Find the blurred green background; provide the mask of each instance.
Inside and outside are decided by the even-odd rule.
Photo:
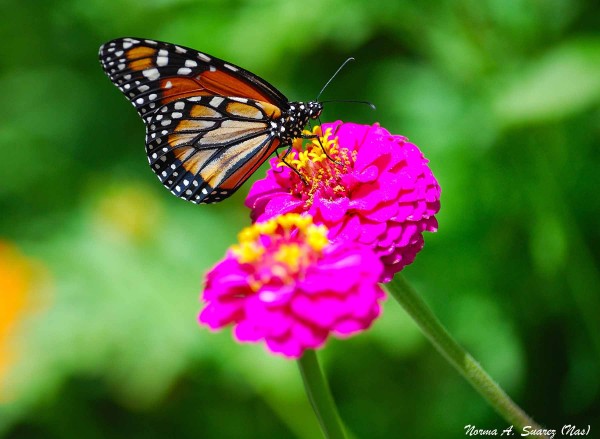
[[[323,119],[382,124],[392,132],[406,135],[424,151],[443,189],[439,233],[426,235],[426,247],[405,273],[454,336],[471,352],[514,399],[541,424],[558,429],[564,424],[592,425],[592,438],[600,427],[600,229],[597,222],[600,211],[600,7],[593,0],[464,0],[363,2],[356,0],[256,1],[129,0],[118,2],[67,0],[32,1],[4,0],[0,6],[0,81],[2,92],[0,135],[0,310],[0,380],[6,384],[0,399],[0,438],[319,438],[319,429],[305,397],[295,363],[268,355],[261,346],[235,345],[229,330],[214,335],[196,324],[202,276],[250,220],[242,203],[250,185],[219,206],[196,206],[177,199],[164,190],[146,164],[143,125],[133,108],[103,74],[96,57],[100,44],[120,36],[142,36],[194,47],[247,68],[270,81],[292,100],[310,100],[347,56],[358,59],[337,77],[322,98],[367,99],[377,104],[377,112],[356,105],[329,104]],[[468,423],[485,429],[507,426],[436,352],[397,304],[391,300],[371,331],[346,341],[332,340],[320,354],[345,423],[356,438],[461,438]]]

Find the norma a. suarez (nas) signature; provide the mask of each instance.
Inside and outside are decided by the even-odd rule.
[[[559,430],[562,437],[584,436],[588,436],[591,430],[591,425],[587,425],[586,427],[579,427],[575,425],[567,424],[562,426],[560,430],[547,428],[543,428],[528,426],[524,426],[521,432],[515,431],[512,425],[503,430],[478,428],[478,427],[469,424],[464,427],[466,436],[506,436],[506,437],[518,435],[522,437],[531,436],[545,436],[551,439],[553,439]]]

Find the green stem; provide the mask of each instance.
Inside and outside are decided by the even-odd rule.
[[[322,430],[326,439],[345,439],[346,437],[336,408],[328,386],[318,362],[316,354],[313,350],[307,350],[298,361],[298,365],[301,373],[306,391],[314,411],[319,421]]]
[[[411,285],[400,274],[396,274],[393,280],[384,286],[414,320],[435,347],[467,380],[507,422],[521,430],[525,426],[529,426],[529,432],[543,429],[537,424],[519,407],[511,399],[471,356],[456,342],[439,321],[428,306]],[[542,435],[536,436],[530,434],[529,437],[548,437]]]

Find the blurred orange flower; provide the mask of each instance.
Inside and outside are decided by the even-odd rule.
[[[9,369],[16,359],[16,348],[13,337],[17,326],[32,308],[32,299],[31,295],[33,287],[36,269],[35,264],[24,256],[14,245],[0,240],[0,402],[4,402],[7,397],[4,387]]]

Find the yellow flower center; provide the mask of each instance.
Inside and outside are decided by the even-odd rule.
[[[292,271],[297,271],[301,255],[301,251],[300,246],[296,243],[283,243],[279,248],[274,254],[274,260],[278,262],[288,266]]]
[[[278,167],[289,166],[296,172],[292,175],[293,180],[291,190],[305,200],[305,207],[310,207],[314,200],[315,193],[320,190],[320,196],[331,200],[347,195],[347,189],[341,181],[342,177],[351,171],[356,157],[356,152],[340,147],[337,137],[332,137],[332,129],[328,127],[323,135],[321,126],[315,126],[312,131],[304,131],[305,135],[313,136],[304,146],[303,142],[305,139],[299,138],[295,139],[292,146],[293,151],[285,157],[278,164]]]
[[[275,282],[279,284],[289,284],[302,277],[305,269],[321,256],[323,250],[329,243],[327,236],[328,230],[325,226],[313,224],[311,216],[291,213],[275,217],[265,222],[254,224],[242,230],[238,236],[239,244],[232,246],[231,251],[239,263],[253,265],[253,273],[249,282],[255,292],[264,285]]]

